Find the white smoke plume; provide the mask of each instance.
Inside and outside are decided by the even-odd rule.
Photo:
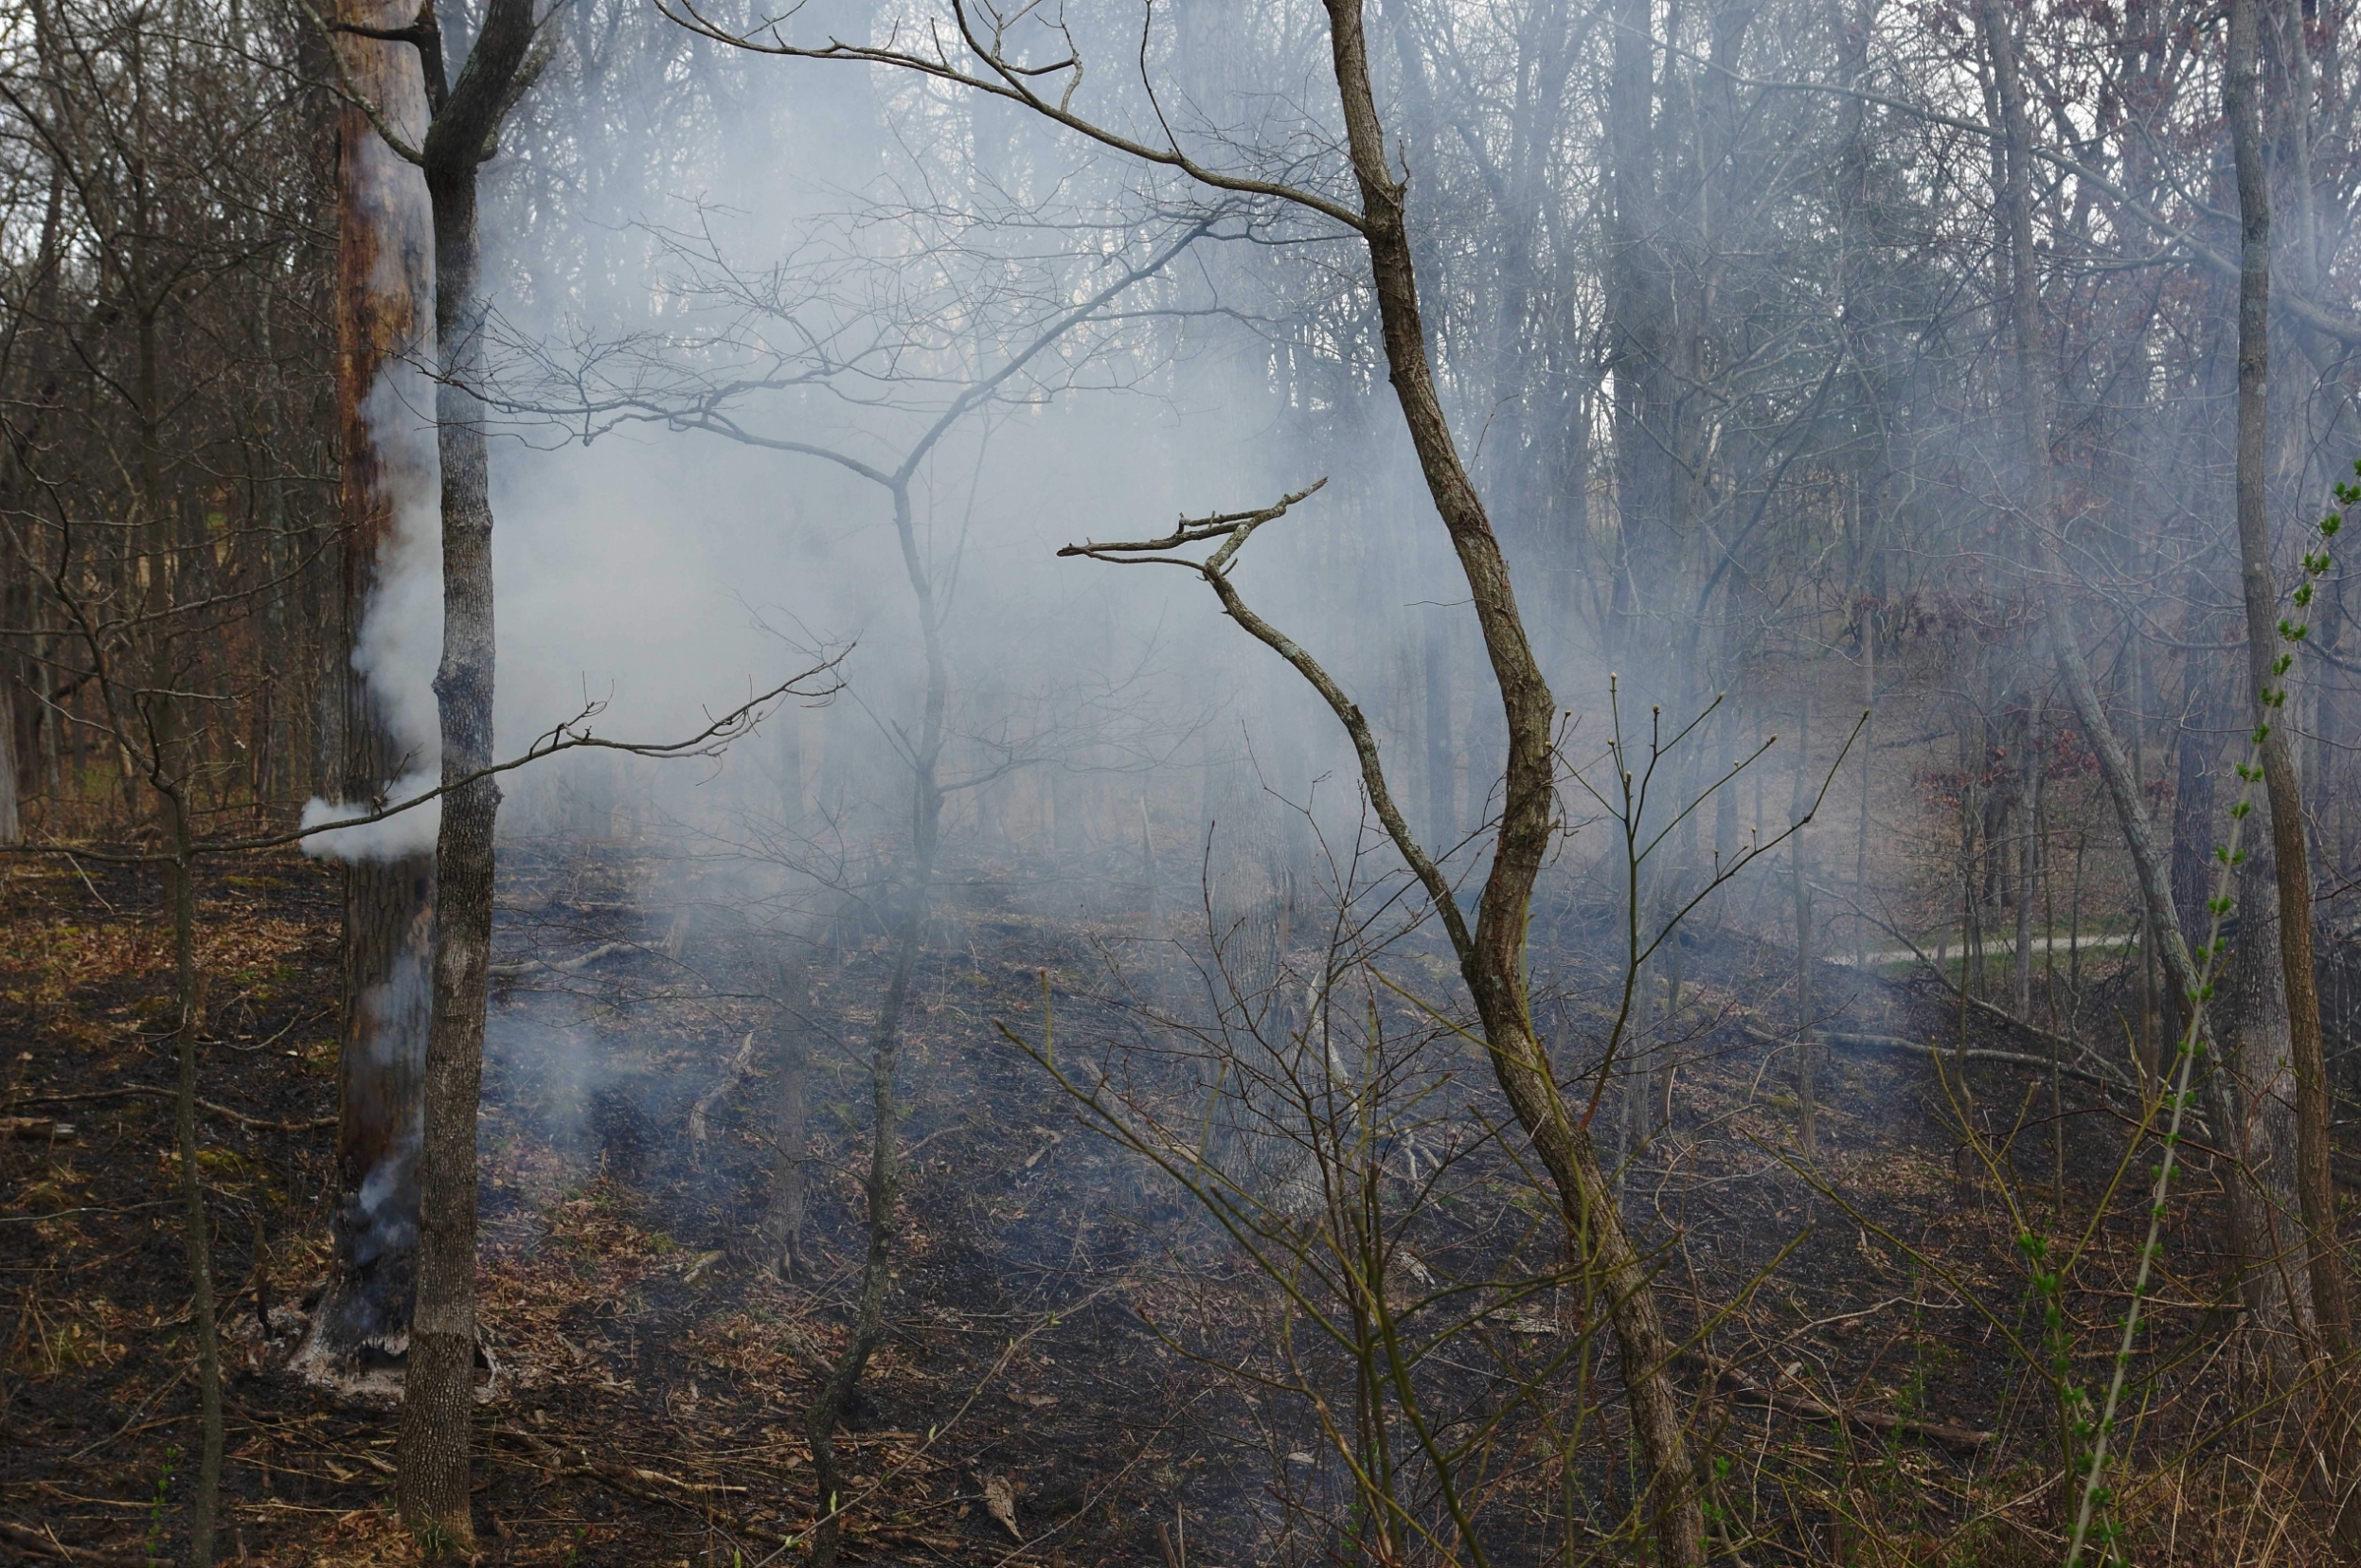
[[[403,763],[402,777],[386,782],[379,799],[354,802],[315,797],[306,804],[301,818],[304,828],[361,815],[425,793],[439,783],[439,722],[431,682],[439,658],[442,615],[438,457],[433,418],[433,386],[420,365],[408,359],[389,363],[363,409],[383,458],[384,481],[393,498],[394,525],[380,548],[374,588],[353,644],[352,666],[385,722]],[[439,803],[429,803],[379,822],[313,835],[303,842],[309,856],[348,861],[401,858],[432,850],[439,829]]]
[[[402,859],[433,850],[438,838],[441,802],[436,800],[370,823],[316,832],[303,841],[305,852],[314,858],[349,862]],[[342,802],[314,797],[302,809],[301,825],[306,829],[368,813],[377,807],[375,802]],[[383,803],[388,808],[433,791],[439,783],[438,772],[413,772],[389,785]]]

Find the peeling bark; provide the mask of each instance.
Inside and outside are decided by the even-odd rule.
[[[334,1261],[303,1359],[331,1376],[399,1359],[407,1345],[417,1221],[416,1164],[421,1071],[427,1025],[434,864],[431,854],[388,861],[358,860],[346,866],[338,1147],[341,1196],[333,1217]],[[387,453],[373,397],[389,372],[428,344],[428,296],[433,284],[429,220],[418,175],[386,147],[364,111],[348,105],[336,114],[339,167],[336,398],[342,437],[343,617],[348,655],[338,666],[344,743],[338,784],[343,800],[366,802],[382,795],[408,760],[377,693],[350,658],[399,523],[402,483],[412,478]],[[400,126],[423,120],[423,76],[409,46],[348,36],[336,41],[354,87]],[[409,20],[405,0],[350,0],[336,12],[339,23],[395,27]]]

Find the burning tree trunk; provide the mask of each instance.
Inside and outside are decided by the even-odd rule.
[[[369,621],[402,562],[403,516],[430,504],[429,483],[403,439],[407,416],[395,383],[427,343],[427,294],[432,286],[429,214],[420,178],[385,145],[366,111],[349,104],[338,112],[339,181],[336,394],[342,435],[343,615],[349,653],[345,665],[341,793],[348,804],[377,802],[420,763],[420,736],[402,733]],[[351,855],[347,865],[338,1157],[341,1196],[333,1220],[335,1261],[304,1359],[326,1373],[399,1356],[407,1346],[417,1222],[416,1175],[420,1084],[427,1028],[434,864],[431,852]],[[349,35],[336,40],[348,83],[395,127],[414,127],[424,120],[423,80],[415,50],[402,45]],[[348,0],[338,17],[348,27],[396,27],[410,20],[403,0]]]

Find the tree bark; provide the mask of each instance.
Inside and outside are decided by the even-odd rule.
[[[434,867],[431,855],[351,862],[345,870],[338,1169],[341,1190],[332,1223],[335,1258],[303,1358],[331,1373],[399,1357],[406,1346],[416,1243],[419,1100],[427,1024]],[[418,175],[387,148],[363,110],[348,105],[337,112],[338,212],[336,402],[342,438],[343,618],[347,652],[338,667],[344,740],[339,793],[346,801],[369,802],[403,772],[410,742],[395,736],[379,693],[352,661],[403,506],[422,499],[403,493],[419,477],[386,450],[377,393],[386,375],[426,346],[431,278],[430,218]],[[353,84],[397,126],[423,124],[423,77],[410,46],[349,37],[336,40]],[[348,0],[336,17],[351,25],[400,26],[411,20],[408,0]]]
[[[209,1224],[204,1198],[197,1132],[197,1037],[202,1027],[199,981],[193,952],[194,904],[188,803],[179,793],[168,792],[165,800],[176,857],[167,864],[177,996],[175,1131],[179,1157],[186,1244],[191,1289],[191,1318],[197,1341],[201,1433],[197,1488],[191,1510],[189,1562],[192,1568],[209,1568],[213,1561],[224,1435],[222,1390]]]
[[[2058,518],[2049,447],[2049,400],[2042,349],[2041,305],[2033,260],[2030,197],[2030,134],[2013,40],[1998,0],[1978,0],[1978,24],[1993,68],[2003,129],[2002,226],[2005,233],[2015,387],[2028,471],[2026,543],[2060,680],[2094,754],[2131,857],[2143,904],[2161,939],[2158,948],[2174,990],[2187,1007],[2200,1006],[2202,987],[2192,954],[2175,915],[2167,866],[2122,741],[2097,690],[2066,587],[2072,580],[2056,543]],[[2225,1170],[2225,1251],[2244,1291],[2252,1286],[2256,1240],[2263,1232],[2261,1197],[2244,1170]],[[2227,1073],[2207,1074],[2208,1117],[2227,1135],[2239,1122]],[[2201,1032],[2200,1044],[2211,1039],[2210,1028]]]
[[[807,1206],[808,1125],[807,1089],[809,1077],[811,985],[807,959],[781,959],[777,966],[779,1006],[778,1068],[779,1077],[775,1117],[773,1178],[763,1230],[764,1263],[787,1280],[797,1273]]]
[[[1606,1296],[1647,1486],[1649,1521],[1662,1565],[1684,1568],[1702,1562],[1704,1525],[1679,1401],[1670,1379],[1670,1350],[1647,1269],[1627,1235],[1585,1130],[1570,1115],[1533,1028],[1528,1004],[1524,946],[1533,885],[1553,836],[1553,700],[1532,652],[1494,530],[1458,452],[1433,380],[1404,213],[1404,186],[1390,169],[1371,85],[1360,0],[1327,0],[1334,68],[1390,377],[1427,486],[1466,577],[1503,706],[1507,745],[1502,813],[1474,932],[1460,947],[1461,965],[1501,1088],[1552,1177],[1576,1250]]]
[[[441,741],[442,811],[438,846],[432,1020],[426,1051],[417,1291],[398,1451],[397,1492],[403,1520],[429,1554],[472,1554],[470,1418],[474,1402],[478,1109],[492,913],[497,784],[478,775],[492,762],[495,660],[492,535],[483,406],[472,390],[483,373],[486,304],[481,294],[477,181],[535,32],[529,0],[492,0],[458,80],[438,108],[422,148],[435,233],[444,620],[441,658],[435,681]],[[438,40],[428,59],[430,91],[441,80]]]
[[[2313,949],[2312,893],[2301,796],[2281,710],[2285,689],[2281,635],[2266,494],[2272,213],[2256,89],[2259,25],[2256,0],[2232,0],[2224,90],[2224,115],[2230,122],[2241,215],[2235,511],[2247,635],[2247,671],[2270,819],[2288,1055],[2295,1080],[2296,1183],[2303,1224],[2317,1349],[2332,1363],[2344,1362],[2351,1348],[2351,1318],[2336,1224],[2330,1162],[2328,1089]],[[2247,904],[2241,929],[2252,933],[2266,917],[2264,908]]]

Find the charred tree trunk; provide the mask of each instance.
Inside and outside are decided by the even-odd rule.
[[[333,1217],[334,1257],[329,1285],[316,1311],[305,1360],[330,1373],[397,1359],[406,1350],[416,1243],[419,1100],[427,1029],[434,865],[431,854],[356,859],[346,866],[338,1160],[341,1197]],[[347,651],[336,675],[343,691],[340,793],[349,803],[376,801],[414,762],[412,739],[396,736],[381,689],[356,666],[363,629],[395,546],[402,510],[423,504],[420,476],[388,442],[400,400],[380,395],[389,377],[428,345],[431,222],[418,174],[387,147],[363,109],[348,105],[338,111],[337,410],[342,437],[343,624]],[[354,88],[398,127],[424,122],[423,77],[410,45],[347,36],[336,40]],[[412,19],[407,0],[349,0],[337,17],[349,26],[401,27]]]

